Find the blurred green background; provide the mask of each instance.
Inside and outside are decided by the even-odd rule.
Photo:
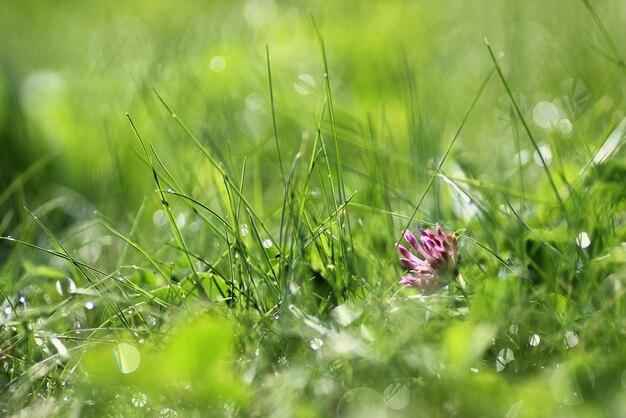
[[[278,169],[270,113],[265,50],[269,46],[273,73],[279,137],[286,166],[300,148],[304,137],[312,137],[325,100],[323,73],[311,17],[316,20],[326,45],[344,164],[359,168],[366,153],[383,152],[393,171],[405,172],[418,181],[448,142],[481,83],[492,67],[483,39],[487,36],[500,60],[529,117],[537,102],[551,101],[573,128],[568,134],[568,148],[575,153],[600,143],[602,134],[623,115],[624,75],[606,56],[606,47],[581,1],[515,2],[489,0],[478,2],[439,1],[329,2],[252,0],[227,2],[190,0],[183,3],[160,1],[55,2],[47,1],[5,1],[0,14],[0,183],[3,189],[28,178],[1,206],[23,218],[21,206],[47,200],[65,187],[75,191],[104,212],[115,214],[134,208],[151,189],[149,172],[137,155],[138,145],[124,114],[129,111],[143,137],[153,143],[167,166],[174,164],[191,191],[204,188],[207,166],[160,104],[152,89],[156,89],[193,132],[236,172],[244,156],[248,158],[250,177],[268,193],[257,198],[273,201],[280,196]],[[501,179],[516,150],[511,136],[510,107],[500,83],[491,82],[455,149],[457,162],[467,174],[488,181]],[[626,42],[626,31],[621,30],[626,11],[618,0],[598,2],[598,12],[618,46]],[[394,183],[413,197],[419,183],[411,185]],[[555,133],[540,129],[539,140],[548,144]],[[598,137],[580,137],[579,132],[597,132]],[[377,136],[377,150],[365,138]],[[347,183],[357,189],[358,178]]]
[[[515,415],[520,408],[529,416],[566,416],[580,406],[580,416],[625,412],[623,336],[625,332],[624,198],[623,194],[626,67],[619,57],[626,42],[626,8],[621,0],[593,2],[610,40],[605,37],[583,1],[271,1],[8,1],[0,7],[0,286],[5,299],[0,312],[2,339],[1,411],[75,397],[74,409],[100,411],[136,406],[127,387],[151,386],[158,364],[168,363],[152,397],[168,391],[170,380],[190,380],[198,386],[188,399],[167,393],[182,407],[208,397],[242,399],[242,416],[326,416],[349,403],[359,409],[368,389],[413,391],[402,408],[385,410],[391,416],[411,416],[418,407],[431,416]],[[402,273],[394,246],[421,196],[424,200],[411,227],[437,222],[459,234],[462,273],[471,291],[466,305],[454,288],[427,300],[396,284]],[[326,50],[342,168],[341,177],[334,171],[336,158],[321,55],[315,28],[319,28]],[[165,189],[176,183],[178,193],[162,206],[146,158],[127,118],[127,112],[148,145]],[[157,92],[222,166],[223,173],[210,164],[160,101]],[[488,38],[520,109],[517,116],[485,45]],[[276,151],[265,49],[269,50],[281,160]],[[432,176],[476,97],[476,104],[430,190]],[[220,320],[181,325],[174,318],[215,310]],[[555,180],[554,189],[519,117],[523,116]],[[143,369],[128,376],[121,364],[142,357]],[[234,374],[224,374],[223,393],[207,383],[229,367]],[[294,177],[287,194],[281,173],[293,166]],[[213,360],[203,371],[205,349],[216,341]],[[321,156],[318,125],[330,157]],[[82,385],[83,365],[96,381]],[[184,416],[202,416],[201,405]],[[336,209],[356,192],[345,211]],[[596,153],[605,144],[606,162]],[[24,205],[41,218],[31,218]]]

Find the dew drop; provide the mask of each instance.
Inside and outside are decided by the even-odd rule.
[[[395,410],[399,410],[405,408],[409,404],[410,398],[410,391],[405,385],[398,383],[387,386],[383,394],[384,402],[387,407]]]
[[[277,312],[277,314],[275,314],[273,318],[277,321],[280,320],[280,316]]]
[[[87,310],[93,310],[95,306],[93,302],[91,301],[89,301],[84,304],[86,305],[84,305]]]
[[[538,151],[534,151],[533,158],[536,164],[540,166],[543,166],[543,162],[542,163],[541,157],[543,157],[543,161],[544,160],[546,165],[550,165],[552,161],[552,153],[551,149],[549,145],[543,145],[538,148]]]
[[[242,236],[246,236],[248,233],[248,227],[246,223],[240,225],[240,232]]]
[[[64,280],[58,280],[56,283],[56,288],[58,293],[62,296],[63,296],[74,293],[76,291],[76,287],[75,282],[70,278],[68,278]]]
[[[147,396],[140,392],[138,393],[133,395],[131,399],[131,402],[133,406],[140,408],[144,407],[147,403]]]
[[[166,225],[167,224],[167,220],[166,215],[164,210],[160,209],[154,212],[152,219],[154,224],[158,227],[162,227]]]
[[[269,239],[267,239],[263,241],[263,247],[267,249],[271,248],[273,245],[272,241]]]
[[[319,350],[324,344],[324,342],[322,339],[318,338],[314,338],[310,343],[311,348],[315,351]]]
[[[6,240],[12,241],[16,240],[11,236],[10,235],[6,237],[5,236]]]
[[[186,218],[184,214],[180,213],[176,218],[175,222],[178,228],[181,229],[185,226],[186,222]]]
[[[12,309],[11,306],[7,306],[4,308],[4,312],[7,316],[11,314],[12,313]]]
[[[577,333],[574,331],[570,330],[565,333],[564,341],[568,348],[572,348],[578,345],[579,341],[579,337]]]
[[[114,347],[113,352],[119,371],[123,374],[128,374],[134,372],[139,367],[141,360],[140,352],[135,346],[123,342],[118,344]]]
[[[533,334],[529,340],[529,345],[533,347],[535,347],[539,345],[541,341],[541,339],[539,335],[537,334]]]
[[[502,372],[506,367],[506,366],[514,360],[514,355],[513,351],[509,348],[504,349],[500,350],[496,359],[496,372]]]
[[[547,101],[543,101],[538,103],[533,109],[533,119],[536,124],[542,128],[547,129],[551,128],[558,123],[559,119],[559,112],[555,105]]]
[[[573,129],[573,125],[569,119],[561,119],[558,124],[559,129],[561,133],[565,136],[567,136],[571,133]]]
[[[57,351],[60,357],[65,358],[69,358],[69,352],[67,348],[59,339],[55,337],[51,337],[49,341],[53,344]]]
[[[528,162],[530,157],[528,151],[522,149],[519,153],[515,154],[514,158],[514,162],[519,164],[524,165]]]
[[[590,239],[587,233],[583,231],[579,233],[576,239],[576,243],[580,248],[584,249],[589,247],[591,243]]]
[[[306,95],[310,94],[312,90],[315,86],[315,80],[311,75],[303,73],[298,76],[298,81],[293,83],[293,87],[296,92],[302,95]]]
[[[513,351],[509,348],[501,349],[497,357],[501,359],[503,363],[507,364],[513,361],[514,359],[514,355]]]
[[[376,337],[372,331],[364,324],[363,323],[360,327],[360,331],[361,335],[366,341],[373,342],[376,340]]]
[[[159,413],[159,418],[173,418],[178,417],[178,413],[174,410],[170,408],[163,408]]]
[[[264,105],[265,104],[265,100],[263,96],[257,93],[252,93],[247,96],[245,100],[246,108],[249,110],[253,111],[257,111],[261,109]]]
[[[210,69],[214,72],[222,72],[226,67],[226,61],[224,57],[219,55],[212,57],[209,63],[209,65]]]

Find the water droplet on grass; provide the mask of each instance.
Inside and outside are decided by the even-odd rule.
[[[564,136],[568,136],[572,131],[573,130],[573,126],[570,120],[568,119],[561,119],[559,122],[558,126],[560,131]]]
[[[84,304],[86,305],[84,305],[87,310],[93,310],[95,306],[93,302],[89,301]]]
[[[545,101],[537,103],[533,109],[533,119],[536,124],[544,129],[548,129],[554,126],[558,123],[559,119],[559,112],[556,106],[552,103]]]
[[[269,239],[267,239],[263,241],[263,247],[267,249],[271,248],[273,246],[273,242]]]
[[[116,345],[113,351],[113,353],[120,372],[124,374],[128,374],[133,372],[139,367],[141,359],[140,353],[138,349],[132,345],[123,342]]]
[[[226,59],[222,56],[219,55],[212,57],[209,63],[209,65],[210,69],[214,72],[223,72],[226,67]]]
[[[10,235],[6,237],[5,238],[10,241],[14,241],[15,239],[11,236]]]
[[[178,417],[178,413],[174,410],[170,408],[163,408],[159,413],[159,417],[162,418],[173,418]]]
[[[513,351],[509,348],[501,349],[496,359],[496,368],[497,372],[502,372],[506,367],[510,363],[514,360],[514,355]]]
[[[178,228],[181,229],[185,226],[186,222],[186,218],[184,214],[183,215],[182,213],[177,216],[175,221]]]
[[[503,357],[504,362],[508,364],[514,360],[514,352],[509,348],[505,348],[507,349],[502,349],[499,353],[499,355],[502,359]]]
[[[398,383],[387,386],[383,394],[384,402],[387,407],[395,410],[399,410],[405,408],[408,404],[410,400],[410,394],[409,390],[406,386]]]
[[[587,232],[582,231],[584,232],[579,233],[576,239],[576,243],[580,248],[584,249],[589,247],[591,242]]]
[[[246,223],[240,225],[240,232],[242,236],[246,236],[248,233],[248,227]]]
[[[361,336],[367,341],[372,342],[376,341],[376,337],[372,331],[364,324],[363,323],[360,327]]]
[[[138,393],[133,395],[131,399],[131,402],[133,406],[140,408],[144,407],[147,403],[147,396],[140,392]]]
[[[68,295],[73,293],[76,291],[76,287],[75,282],[70,278],[68,278],[64,280],[58,280],[56,283],[56,288],[58,293],[62,296]]]
[[[60,357],[65,358],[69,358],[69,352],[67,348],[59,339],[55,337],[50,337],[50,341],[54,346],[58,353]]]
[[[579,337],[577,333],[574,331],[570,330],[565,333],[564,341],[568,348],[572,348],[578,345],[579,341]]]
[[[311,348],[315,351],[319,350],[324,344],[324,342],[322,339],[318,338],[314,338],[310,343]]]
[[[265,100],[263,96],[257,93],[251,93],[246,97],[245,102],[247,109],[254,111],[260,110],[264,105],[265,104]]]
[[[526,165],[524,164],[528,163],[530,157],[528,151],[522,149],[519,153],[515,154],[514,158],[514,162],[517,164]]]
[[[166,225],[167,224],[167,220],[166,215],[164,210],[160,209],[154,212],[152,219],[154,224],[158,227],[162,227]]]
[[[315,86],[315,80],[311,75],[303,73],[298,76],[298,81],[293,83],[294,90],[298,93],[302,95],[309,95],[312,90]]]
[[[541,157],[543,157],[543,161],[544,160],[546,165],[550,165],[552,161],[552,153],[551,149],[549,145],[543,145],[539,147],[538,151],[535,151],[533,155],[534,160],[537,165],[542,166],[543,166],[543,162],[542,163]]]
[[[533,347],[535,347],[539,345],[541,341],[541,339],[539,335],[537,334],[533,334],[529,340],[529,345]]]

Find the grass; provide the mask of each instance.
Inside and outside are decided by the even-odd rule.
[[[618,2],[594,3],[584,0],[574,6],[564,1],[477,8],[450,2],[361,6],[259,2],[223,6],[192,2],[182,11],[157,2],[149,14],[141,1],[128,5],[123,15],[115,4],[67,9],[68,18],[41,5],[28,12],[18,3],[8,8],[4,29],[0,136],[6,139],[0,198],[0,409],[5,416],[174,416],[381,417],[426,416],[589,417],[626,415],[625,297],[626,261],[623,64],[619,48],[626,36],[618,24],[625,8]],[[430,296],[397,284],[404,272],[395,247],[405,231],[437,224],[459,236],[460,272],[466,288],[452,284]],[[70,40],[92,52],[86,58],[61,45]],[[36,35],[49,34],[53,51],[43,48]],[[69,31],[61,23],[89,18]],[[347,15],[361,25],[346,27]],[[56,28],[42,17],[51,12]],[[579,27],[589,29],[581,43]]]

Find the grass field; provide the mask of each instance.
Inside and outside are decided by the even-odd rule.
[[[626,417],[626,162],[624,146],[626,123],[625,5],[620,1],[455,1],[321,2],[257,0],[226,2],[192,0],[179,4],[163,1],[53,2],[8,1],[0,15],[0,416],[302,417]],[[398,243],[417,255],[399,254]]]

